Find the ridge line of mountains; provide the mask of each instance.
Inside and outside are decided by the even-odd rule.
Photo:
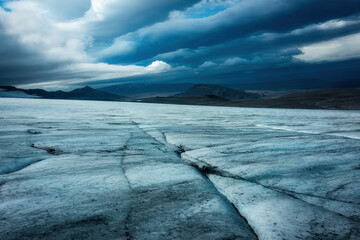
[[[360,110],[360,89],[355,88],[343,89],[324,89],[292,92],[292,93],[287,92],[276,95],[268,95],[263,92],[255,91],[247,91],[225,87],[213,84],[198,84],[194,85],[193,84],[174,84],[172,89],[168,89],[170,84],[164,85],[162,89],[155,86],[154,89],[147,89],[147,93],[135,85],[124,86],[129,95],[127,96],[116,94],[118,92],[124,93],[124,89],[118,89],[123,85],[118,85],[99,89],[95,89],[88,86],[67,92],[63,91],[48,91],[41,89],[22,89],[11,86],[0,86],[0,97],[18,97],[33,98],[56,99],[90,100],[111,101],[145,102],[150,103],[178,104],[193,105],[204,105],[238,107],[278,108],[317,109],[331,109]],[[184,92],[183,88],[187,88]]]
[[[94,89],[88,86],[81,88],[75,89],[71,91],[67,92],[61,90],[55,91],[48,91],[41,89],[22,89],[11,86],[0,86],[0,89],[11,94],[13,92],[23,93],[29,96],[26,97],[38,97],[48,99],[63,99],[86,100],[95,100],[118,101],[129,101],[130,99],[124,96],[120,96],[115,94],[105,92]]]

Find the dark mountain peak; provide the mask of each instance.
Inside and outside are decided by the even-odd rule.
[[[189,91],[193,90],[202,91],[215,91],[213,90],[222,91],[237,92],[243,91],[241,90],[237,90],[222,86],[214,84],[196,84],[187,91]]]
[[[3,89],[7,91],[17,91],[20,89],[15,88],[17,87],[9,86],[0,86],[0,89]]]
[[[89,86],[85,86],[85,87],[79,89],[86,90],[96,90],[94,89]]]
[[[248,92],[241,90],[237,90],[217,85],[213,84],[197,84],[192,87],[186,91],[182,93],[174,95],[176,97],[196,97],[215,96],[219,98],[224,99],[231,101],[242,99],[248,99],[259,98],[259,94],[249,93]]]
[[[124,84],[114,85],[98,89],[99,90],[110,93],[118,95],[124,95],[129,97],[138,98],[145,98],[159,96],[170,96],[174,94],[182,92],[186,90],[194,85],[193,83],[126,83]]]
[[[202,84],[196,84],[192,87],[194,88],[195,87],[216,87],[220,85],[212,84],[204,84],[200,83]]]
[[[87,92],[98,91],[88,86],[86,86],[84,87],[75,89],[69,92],[70,93],[78,93]]]
[[[229,89],[229,88],[222,86],[214,84],[196,84],[191,88],[224,88]]]
[[[65,92],[60,90],[56,91],[48,91],[41,89],[19,89],[15,87],[9,86],[0,86],[0,88],[9,91],[20,91],[30,95],[37,96],[42,98],[51,99],[60,99],[95,100],[118,101],[129,101],[129,98],[122,96],[108,93],[94,89],[88,86],[81,88],[75,89],[69,92]]]
[[[192,87],[194,89],[213,89],[225,91],[236,93],[245,93],[247,92],[241,89],[233,89],[228,87],[220,86],[222,85],[210,84],[197,84]]]
[[[74,99],[78,99],[99,100],[128,100],[128,98],[123,96],[121,96],[114,94],[108,93],[92,88],[88,86],[86,86],[82,88],[75,89],[67,93],[67,97],[70,98]]]

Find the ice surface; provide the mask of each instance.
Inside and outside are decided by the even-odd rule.
[[[236,108],[131,103],[30,99],[8,99],[2,98],[0,105],[0,239],[242,239],[359,239],[360,203],[360,111],[334,111]]]
[[[296,198],[296,197],[287,195],[275,190],[251,182],[229,178],[210,175],[209,178],[222,193],[227,196],[230,201],[233,202],[243,216],[246,217],[249,223],[254,229],[260,239],[265,239],[269,240],[276,239],[352,239],[357,239],[356,234],[357,222],[328,210],[313,205]]]

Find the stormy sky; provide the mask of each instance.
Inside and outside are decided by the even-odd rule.
[[[87,85],[98,87],[124,83],[156,83],[203,82],[231,85],[248,82],[307,79],[336,81],[360,78],[360,0],[143,0],[9,0],[0,2],[0,85],[14,85],[26,88],[66,89]]]

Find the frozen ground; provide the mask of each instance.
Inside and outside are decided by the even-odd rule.
[[[231,108],[108,102],[28,99],[4,99],[0,103],[0,239],[234,239],[355,239],[360,239],[360,111],[287,110]]]

